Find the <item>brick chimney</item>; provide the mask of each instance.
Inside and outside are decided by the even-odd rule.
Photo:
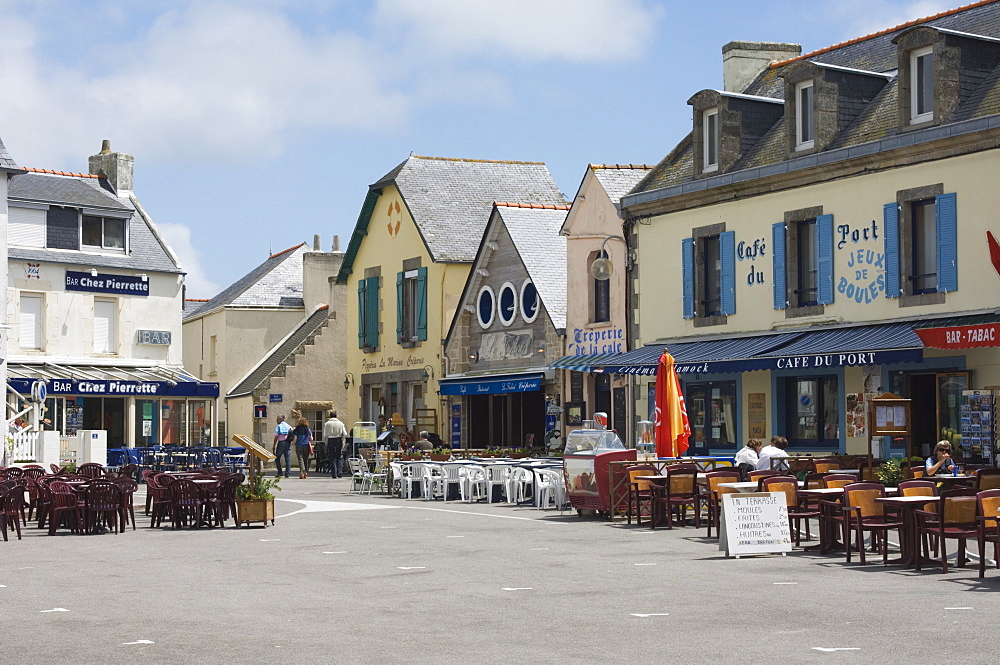
[[[729,92],[742,93],[770,63],[800,56],[802,51],[801,45],[789,43],[732,41],[722,47],[723,61],[723,77],[724,91]]]
[[[107,180],[117,195],[127,194],[133,190],[133,168],[134,156],[122,153],[111,152],[110,145],[110,140],[106,139],[102,141],[102,148],[99,154],[89,156],[89,173],[102,176]]]

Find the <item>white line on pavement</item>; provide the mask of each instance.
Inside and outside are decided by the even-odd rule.
[[[645,618],[657,616],[669,616],[669,613],[648,613],[646,614],[634,613],[630,615],[632,616],[641,618]]]
[[[796,585],[799,583],[797,582],[775,582],[772,584],[777,585]]]
[[[122,643],[122,645],[131,645],[150,644],[154,644],[154,642],[149,640],[139,640],[132,642]]]
[[[336,554],[345,554],[348,552],[346,551],[325,551],[321,553],[325,555]]]
[[[447,536],[447,538],[463,538],[466,536],[458,535],[454,535],[450,536]]]
[[[501,590],[508,591],[533,590],[533,588],[529,587],[519,587],[509,588],[505,587]]]
[[[849,650],[861,650],[857,647],[836,647],[832,648],[824,647],[814,647],[811,649],[824,652],[848,651]]]
[[[63,608],[56,608],[52,609],[46,610],[41,610],[40,613],[57,612],[67,612],[70,610]]]
[[[658,564],[654,563],[636,563],[633,565],[638,566],[654,566]]]
[[[534,518],[505,515],[497,515],[485,513],[479,513],[468,511],[453,510],[413,506],[403,506],[400,508],[415,510],[425,510],[458,514],[506,519],[532,521],[541,524],[551,525],[554,524],[567,524],[569,523],[549,522],[545,522]]]
[[[946,607],[943,609],[948,610],[972,610],[975,608],[971,607]]]
[[[417,570],[426,569],[426,567],[420,566],[415,566],[409,567],[399,566],[398,569],[403,570]]]
[[[260,542],[271,542],[280,541],[280,539],[260,539]]]

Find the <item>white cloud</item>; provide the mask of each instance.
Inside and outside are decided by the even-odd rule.
[[[654,36],[660,11],[637,0],[507,0],[500,2],[477,2],[466,0],[378,0],[375,22],[386,29],[389,36],[405,35],[411,46],[438,54],[471,54],[530,61],[548,59],[572,62],[601,62],[620,61],[640,55]]]
[[[844,26],[843,39],[849,39],[888,29],[915,19],[927,17],[957,6],[954,0],[836,0],[827,4],[825,11],[831,20]]]
[[[220,290],[219,286],[207,277],[201,264],[201,254],[192,244],[190,230],[186,225],[174,223],[157,224],[158,229],[172,249],[178,256],[185,271],[186,297],[191,298],[210,298],[217,294]]]

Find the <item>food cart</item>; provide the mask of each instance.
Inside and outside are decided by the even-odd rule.
[[[602,429],[582,429],[572,431],[567,435],[563,459],[564,477],[571,505],[580,513],[584,510],[591,510],[610,515],[611,509],[609,474],[609,463],[615,461],[636,461],[636,449],[627,449],[615,432]]]

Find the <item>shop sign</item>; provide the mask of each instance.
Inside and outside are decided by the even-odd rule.
[[[451,404],[450,430],[451,448],[461,448],[461,423],[462,407],[461,403]]]
[[[462,396],[469,395],[497,394],[536,391],[541,390],[542,375],[516,379],[491,379],[471,380],[453,383],[441,383],[441,395],[458,395]]]
[[[274,403],[281,403],[283,400],[283,394],[269,394],[269,402]]]
[[[218,397],[218,384],[184,381],[173,384],[163,381],[84,380],[83,380],[49,380],[47,388],[48,395],[121,396],[187,396]],[[7,383],[13,388],[23,393],[31,390],[32,380],[10,378]]]
[[[96,276],[89,272],[79,272],[66,270],[65,287],[67,291],[76,291],[145,296],[149,296],[149,285],[148,278],[144,279],[140,276],[127,276],[98,273]]]
[[[944,349],[959,349],[1000,346],[1000,323],[989,323],[976,325],[918,329],[914,330],[926,347]]]
[[[923,359],[922,349],[902,349],[847,353],[813,354],[731,360],[708,361],[693,363],[676,362],[675,371],[680,374],[729,373],[763,370],[812,370],[836,367],[919,362]],[[656,376],[656,365],[614,366],[609,365],[602,368],[605,373]]]
[[[171,331],[148,330],[137,330],[137,343],[148,345],[170,345],[172,341],[172,335]]]
[[[582,328],[574,328],[571,337],[572,341],[567,343],[567,354],[576,356],[625,352],[624,345],[625,338],[623,329],[619,327],[609,327],[596,329]]]
[[[765,393],[748,393],[748,410],[749,436],[752,438],[765,439],[767,428],[766,421],[766,397]]]

